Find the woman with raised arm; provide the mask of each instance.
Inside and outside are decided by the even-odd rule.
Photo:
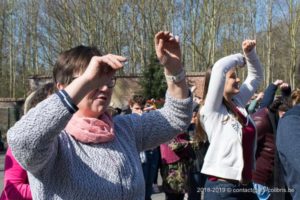
[[[200,120],[207,135],[210,144],[205,157],[202,172],[208,176],[204,190],[204,198],[208,200],[219,199],[256,199],[255,194],[251,191],[252,187],[251,183],[252,179],[251,174],[255,164],[256,134],[255,125],[248,114],[245,108],[247,103],[257,89],[263,78],[263,74],[261,66],[255,50],[256,42],[253,40],[245,40],[242,45],[244,53],[244,57],[241,53],[227,56],[217,61],[214,65],[212,69],[208,91],[206,96],[205,103],[200,112]],[[237,67],[241,67],[247,64],[248,76],[240,87],[240,80],[237,76]],[[244,189],[251,189],[246,191]]]
[[[156,53],[165,70],[168,88],[166,94],[166,102],[163,108],[140,115],[119,115],[112,119],[107,110],[110,103],[113,88],[116,81],[114,77],[115,72],[123,67],[124,57],[110,54],[102,55],[97,48],[92,47],[80,46],[71,49],[60,54],[54,68],[53,74],[55,82],[59,91],[40,103],[30,111],[8,131],[8,142],[16,159],[28,173],[33,199],[54,199],[119,200],[123,199],[140,200],[144,199],[145,195],[143,174],[139,158],[139,152],[156,146],[171,139],[179,133],[186,129],[191,119],[192,111],[192,97],[186,84],[184,69],[182,68],[180,47],[178,38],[167,32],[160,32],[155,35]]]

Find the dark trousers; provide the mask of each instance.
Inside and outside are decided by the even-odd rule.
[[[213,181],[207,180],[205,184],[204,193],[204,199],[207,200],[259,200],[254,192],[253,187],[251,183],[246,186],[231,183],[223,181]]]
[[[201,189],[204,188],[205,183],[206,179],[206,175],[202,174],[199,172],[191,172],[190,170],[188,177],[188,200],[200,200],[201,196]]]
[[[183,200],[184,199],[184,195],[186,194],[181,194],[169,193],[165,193],[166,197],[165,200]]]
[[[157,171],[157,167],[159,160],[159,152],[157,148],[153,150],[149,150],[145,151],[146,157],[146,162],[144,163],[142,163],[143,172],[145,181],[145,200],[151,200],[152,191],[152,187]]]

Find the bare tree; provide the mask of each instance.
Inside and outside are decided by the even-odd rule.
[[[0,77],[1,83],[0,88],[0,96],[20,97],[26,95],[27,75],[46,73],[51,74],[52,67],[59,52],[81,44],[86,45],[97,46],[104,53],[113,53],[125,55],[129,61],[119,74],[138,74],[142,72],[144,67],[149,64],[154,51],[153,46],[153,37],[156,32],[162,30],[168,30],[181,37],[182,58],[187,71],[204,71],[222,56],[241,51],[241,42],[247,38],[256,38],[258,42],[257,49],[262,63],[265,67],[265,78],[264,85],[268,84],[275,78],[284,78],[291,81],[291,86],[296,87],[295,77],[297,61],[299,60],[299,43],[300,3],[296,0],[271,0],[259,2],[255,0],[242,1],[238,0],[225,1],[213,0],[187,0],[183,1],[171,0],[114,0],[110,1],[100,0],[91,0],[87,1],[79,0],[29,0],[25,1],[19,0],[1,0],[0,5]],[[246,76],[243,72],[242,77]]]
[[[272,29],[273,31],[272,22],[273,17],[272,19],[273,4],[273,0],[268,0],[268,4],[267,8],[268,8],[267,14],[268,18],[267,33],[266,38],[267,36],[267,41],[266,45],[267,51],[267,57],[265,69],[265,85],[267,85],[272,82],[271,71],[272,66],[273,68],[272,55]]]
[[[300,16],[300,7],[299,2],[297,5],[296,2],[298,1],[290,0],[289,3],[289,14],[290,24],[289,28],[290,46],[291,57],[290,66],[291,68],[289,73],[289,77],[291,81],[291,86],[294,87],[295,87],[295,82],[296,68],[298,56],[298,53],[296,43],[296,37],[299,30]]]
[[[288,31],[288,39],[289,43],[288,44],[287,49],[289,53],[289,62],[284,64],[289,67],[288,68],[288,78],[292,87],[296,87],[296,68],[298,56],[297,53],[298,53],[297,48],[297,33],[299,32],[300,14],[300,5],[298,1],[292,0],[286,0],[285,4],[281,1],[277,2],[280,9],[286,26]],[[287,12],[286,10],[285,8],[287,8]]]

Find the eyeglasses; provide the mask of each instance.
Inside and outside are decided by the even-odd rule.
[[[116,77],[112,77],[112,79],[110,81],[107,85],[108,88],[113,88],[116,84]]]
[[[105,84],[108,88],[113,88],[116,84],[116,77],[112,77],[110,81],[109,82]],[[79,77],[72,77],[72,81],[77,78]]]

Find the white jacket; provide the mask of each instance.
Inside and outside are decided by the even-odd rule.
[[[207,134],[210,145],[205,157],[204,163],[202,169],[202,173],[213,176],[241,181],[242,179],[242,172],[244,165],[242,143],[242,126],[235,117],[228,113],[227,109],[223,103],[223,95],[226,73],[232,68],[236,66],[240,66],[244,63],[242,54],[236,54],[227,56],[217,61],[212,70],[208,91],[204,105],[200,112],[201,122]],[[246,55],[248,74],[246,79],[241,86],[238,94],[233,97],[234,102],[242,113],[247,116],[245,106],[256,90],[258,89],[259,85],[263,78],[263,74],[259,59],[258,58],[255,49],[254,49]],[[253,148],[253,169],[255,165],[256,136],[255,137],[255,144]],[[252,120],[249,116],[248,119]]]

